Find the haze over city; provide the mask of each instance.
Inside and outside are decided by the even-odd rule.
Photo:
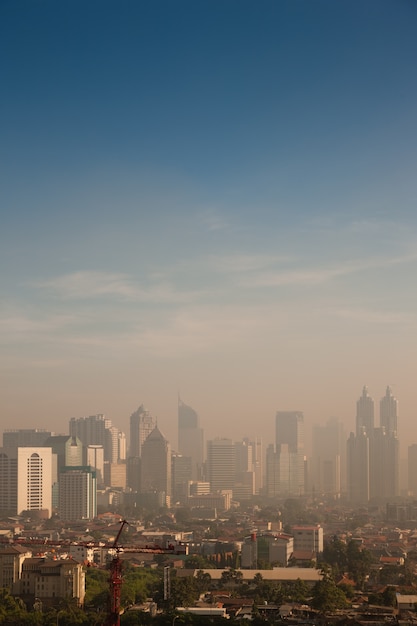
[[[142,403],[156,416],[162,432],[176,445],[178,395],[197,410],[207,437],[257,435],[273,442],[276,410],[303,411],[306,429],[335,415],[343,421],[347,432],[354,429],[356,402],[365,384],[377,404],[389,384],[399,402],[399,438],[404,444],[417,443],[415,365],[417,349],[417,298],[414,277],[417,269],[416,156],[416,3],[411,1],[189,2],[54,2],[3,1],[0,11],[0,41],[2,66],[1,217],[0,390],[1,428],[46,428],[66,433],[69,418],[103,413],[127,433],[130,414]]]

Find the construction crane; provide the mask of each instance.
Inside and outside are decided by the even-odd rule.
[[[86,541],[56,541],[44,538],[24,538],[16,539],[0,538],[0,544],[28,546],[38,546],[44,549],[49,548],[65,548],[74,545],[78,546],[106,548],[114,551],[114,555],[110,564],[109,585],[109,599],[108,612],[103,626],[120,626],[121,600],[122,583],[123,583],[122,569],[123,563],[119,553],[141,553],[164,554],[171,554],[175,553],[175,547],[171,544],[166,548],[155,545],[147,545],[143,546],[131,545],[125,545],[122,547],[119,543],[120,538],[125,526],[130,524],[126,519],[120,521],[120,527],[112,544],[106,544],[102,542]]]
[[[122,562],[120,558],[120,551],[119,540],[125,526],[129,524],[125,519],[120,521],[121,525],[113,543],[112,548],[116,551],[110,565],[109,588],[109,610],[107,619],[105,624],[109,626],[120,626],[121,593],[122,587]]]

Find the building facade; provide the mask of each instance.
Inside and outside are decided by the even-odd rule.
[[[207,442],[207,479],[210,484],[211,492],[217,492],[223,490],[232,490],[234,486],[235,476],[235,447],[231,439],[223,438],[217,438]]]
[[[88,466],[82,466],[78,467],[69,467],[63,468],[60,474],[59,505],[59,515],[61,519],[67,521],[92,520],[97,514],[97,498],[96,475],[94,470]]]

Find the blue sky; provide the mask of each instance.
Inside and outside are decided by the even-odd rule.
[[[1,137],[0,322],[1,418],[5,427],[62,424],[73,416],[103,412],[126,428],[128,416],[142,401],[159,417],[161,428],[174,443],[177,392],[200,413],[209,435],[254,435],[254,416],[266,438],[273,438],[273,415],[277,409],[303,409],[309,424],[337,415],[352,427],[356,400],[364,383],[377,401],[390,383],[400,403],[403,433],[417,442],[417,430],[413,427],[416,338],[416,203],[417,7],[414,1],[259,1],[99,1],[5,0],[0,7],[0,56],[2,60]]]

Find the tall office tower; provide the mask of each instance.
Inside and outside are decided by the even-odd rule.
[[[69,435],[78,437],[82,442],[85,448],[90,445],[101,445],[105,448],[106,429],[105,418],[104,414],[99,414],[91,416],[78,418],[71,418],[69,424]]]
[[[106,427],[105,434],[106,439],[105,452],[105,461],[112,463],[117,463],[119,459],[119,429],[113,426],[109,426],[111,427]]]
[[[266,466],[265,489],[266,496],[270,498],[278,496],[280,493],[280,474],[279,467],[280,455],[277,453],[273,444],[269,444],[266,451]]]
[[[142,445],[141,464],[141,492],[146,493],[153,492],[165,494],[165,501],[167,506],[170,507],[171,485],[171,450],[169,442],[165,439],[157,426],[153,430],[146,439]]]
[[[197,480],[201,479],[202,470],[204,458],[204,438],[203,431],[199,425],[199,420],[197,412],[191,407],[185,404],[178,398],[178,449],[180,454],[190,457],[192,461],[192,479]]]
[[[178,454],[172,453],[172,467],[171,472],[173,501],[178,502],[182,504],[186,504],[189,493],[189,485],[192,480],[192,467],[191,458]]]
[[[300,495],[300,492],[296,490],[294,483],[295,479],[298,475],[299,469],[299,459],[297,454],[291,452],[288,444],[280,444],[278,452],[273,444],[268,446],[266,456],[266,493],[268,497],[296,495]]]
[[[2,516],[13,515],[17,515],[17,448],[0,448],[0,513]]]
[[[69,431],[71,436],[76,436],[82,441],[84,448],[84,464],[86,461],[86,448],[90,445],[102,445],[104,449],[104,459],[108,462],[113,462],[118,455],[118,429],[112,426],[112,421],[101,414],[91,416],[78,418],[71,418],[69,425]]]
[[[39,447],[19,447],[17,450],[17,472],[18,482],[17,503],[18,515],[23,511],[46,511],[49,518],[52,514],[52,449]]]
[[[346,440],[343,425],[337,418],[330,418],[325,425],[314,425],[312,436],[312,451],[311,470],[309,482],[311,486],[311,490],[318,494],[326,494],[340,497],[342,486],[342,476],[345,472],[346,458]]]
[[[370,470],[369,447],[369,438],[363,430],[355,436],[354,433],[350,433],[350,436],[347,442],[347,479],[348,497],[350,501],[355,504],[363,504],[369,502],[370,492],[370,485],[369,474]]]
[[[242,498],[249,498],[255,494],[255,457],[256,451],[254,443],[246,438],[239,442],[235,442],[235,479],[234,496],[237,499]],[[239,491],[239,497],[236,496]]]
[[[408,495],[415,497],[417,496],[417,444],[413,444],[408,447]]]
[[[16,447],[31,447],[44,446],[46,440],[53,434],[49,431],[41,429],[8,429],[3,432],[3,447],[7,448]]]
[[[141,457],[143,444],[147,438],[154,429],[156,425],[156,421],[155,420],[142,404],[130,417],[130,446],[129,457]]]
[[[214,492],[233,489],[235,474],[235,447],[231,439],[223,438],[217,438],[207,442],[207,477],[211,487],[211,491]]]
[[[276,416],[276,452],[283,455],[283,458],[288,465],[287,479],[284,479],[285,472],[283,463],[280,462],[281,469],[280,484],[284,493],[291,495],[302,495],[304,492],[304,420],[303,413],[298,411],[277,411]]]
[[[384,428],[387,435],[392,435],[396,436],[397,434],[398,406],[398,402],[392,394],[392,392],[389,386],[387,386],[385,395],[380,401],[380,426]]]
[[[370,471],[370,499],[381,499],[392,498],[399,495],[399,446],[397,437],[386,432],[384,427],[375,428],[369,443]]]
[[[96,475],[96,484],[101,487],[104,483],[104,450],[103,446],[91,444],[87,448],[87,466],[89,466],[95,471]]]
[[[357,400],[356,425],[356,434],[358,434],[364,430],[370,437],[373,431],[374,425],[374,402],[372,398],[368,395],[368,389],[365,385],[363,388],[361,397]]]
[[[260,494],[263,488],[264,467],[262,438],[256,438],[254,442],[252,442],[253,450],[254,465],[255,477],[255,494],[258,495]]]
[[[96,478],[95,471],[89,466],[74,467],[63,468],[60,475],[59,506],[59,514],[61,519],[67,521],[91,520],[96,517],[97,511]]]

